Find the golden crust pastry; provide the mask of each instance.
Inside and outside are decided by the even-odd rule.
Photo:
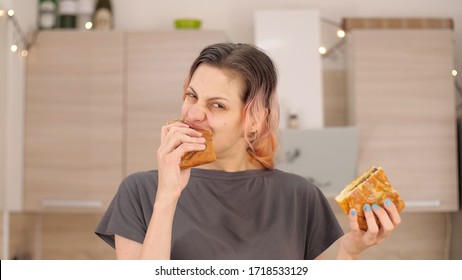
[[[404,201],[400,197],[397,191],[393,189],[391,184],[385,174],[384,170],[380,167],[373,166],[371,168],[345,187],[339,195],[334,198],[344,213],[348,215],[351,208],[356,209],[359,226],[362,230],[367,231],[367,223],[364,215],[363,204],[376,204],[383,207],[384,201],[389,198],[395,205],[398,211],[400,212],[404,209],[405,205]],[[380,224],[377,218],[376,219],[379,224]]]
[[[194,151],[186,153],[181,159],[180,164],[180,169],[185,169],[213,162],[216,160],[216,156],[214,152],[213,139],[213,132],[206,130],[196,130],[202,133],[202,137],[206,138],[206,144],[205,142],[206,148],[201,151]]]

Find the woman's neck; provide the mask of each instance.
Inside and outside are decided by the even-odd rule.
[[[229,172],[245,171],[246,170],[262,169],[264,168],[259,162],[253,159],[246,153],[245,155],[238,157],[233,157],[231,160],[230,158],[224,159],[216,158],[218,159],[214,162],[200,166],[197,168],[212,170],[221,170]]]

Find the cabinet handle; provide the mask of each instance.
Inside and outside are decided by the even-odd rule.
[[[57,199],[44,199],[42,200],[41,201],[41,206],[45,208],[95,208],[102,209],[103,207],[103,202],[100,200],[79,200]]]
[[[406,208],[415,208],[430,207],[435,208],[441,206],[441,200],[406,200],[405,202]]]

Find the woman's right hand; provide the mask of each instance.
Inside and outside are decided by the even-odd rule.
[[[179,164],[183,155],[188,152],[193,151],[199,151],[205,149],[205,139],[201,137],[201,133],[191,128],[186,124],[180,122],[176,122],[162,127],[161,132],[161,142],[157,151],[158,171],[158,187],[151,218],[143,243],[141,244],[121,236],[115,236],[117,256],[120,259],[169,259],[171,255],[172,229],[174,215],[177,203],[181,193],[188,183],[190,175],[190,169],[180,170]]]
[[[188,183],[190,175],[190,169],[181,170],[179,166],[182,157],[186,152],[205,150],[205,138],[203,138],[201,133],[191,128],[187,124],[180,122],[174,122],[174,123],[163,126],[161,130],[161,138],[160,145],[157,151],[158,173],[158,189],[156,199],[172,199],[175,201],[180,197],[181,193]]]

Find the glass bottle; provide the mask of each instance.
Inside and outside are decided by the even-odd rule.
[[[290,113],[289,116],[288,123],[288,127],[289,129],[293,129],[295,130],[299,128],[298,115],[295,113]]]
[[[40,0],[38,10],[39,10],[38,23],[38,28],[42,30],[57,28],[57,13],[58,7],[57,0]]]
[[[77,1],[73,0],[61,0],[59,6],[59,13],[60,27],[63,28],[76,28],[77,22]]]
[[[93,16],[93,25],[94,29],[99,30],[109,30],[113,28],[113,17],[111,1],[109,0],[98,0],[96,4],[95,11],[95,12]]]

